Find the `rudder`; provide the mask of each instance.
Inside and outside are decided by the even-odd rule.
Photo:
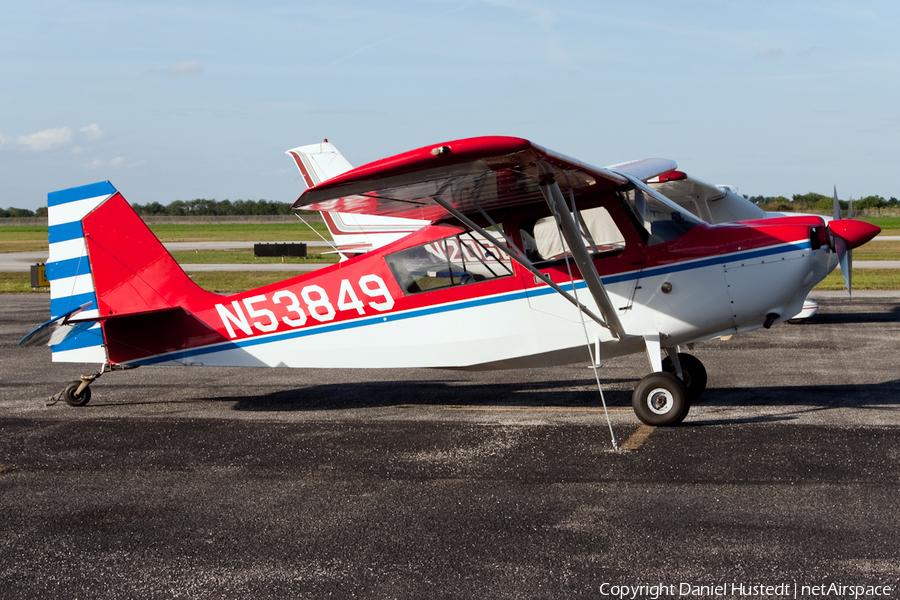
[[[51,319],[58,319],[77,310],[70,318],[79,319],[80,323],[62,324],[54,333],[49,343],[54,362],[98,362],[103,363],[107,361],[101,324],[95,320],[99,315],[96,292],[82,222],[84,217],[117,192],[110,182],[106,181],[79,187],[48,193],[48,223],[49,257],[46,266],[46,274],[50,283],[51,305]]]

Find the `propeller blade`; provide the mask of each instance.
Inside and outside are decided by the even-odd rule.
[[[834,190],[833,219],[838,220],[842,218],[841,209],[836,190],[836,186],[835,185]]]
[[[852,300],[852,250],[847,250],[843,257],[840,260],[840,266],[845,284],[845,285]]]
[[[832,237],[834,250],[837,254],[847,290],[852,294],[852,249],[864,244],[872,239],[881,232],[880,228],[869,223],[848,219],[837,219],[832,221],[827,225]]]
[[[843,261],[848,249],[846,240],[836,235],[835,235],[833,239],[833,245],[834,249],[837,254],[839,262]]]

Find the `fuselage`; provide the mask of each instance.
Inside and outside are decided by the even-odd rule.
[[[549,365],[591,360],[585,345],[598,345],[604,358],[643,350],[643,335],[659,334],[666,348],[760,327],[768,320],[785,320],[799,311],[807,292],[827,274],[832,252],[817,233],[825,224],[817,217],[792,218],[713,226],[698,222],[686,225],[677,213],[673,223],[640,221],[623,198],[613,195],[585,203],[583,222],[596,228],[588,244],[597,270],[628,335],[620,341],[487,240],[449,223],[433,224],[387,246],[315,272],[233,296],[186,295],[180,311],[163,310],[149,326],[147,316],[107,320],[104,324],[110,361],[124,365],[163,364],[361,368],[426,367],[480,369]],[[541,209],[503,214],[502,227],[511,242],[530,253],[536,267],[591,310],[596,308],[575,265],[566,260],[562,246]],[[140,324],[141,346],[129,344],[127,332]]]

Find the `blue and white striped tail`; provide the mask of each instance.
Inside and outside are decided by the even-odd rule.
[[[46,273],[51,289],[51,319],[55,319],[81,307],[86,307],[71,317],[71,322],[55,331],[50,341],[53,362],[72,362],[105,363],[108,359],[101,326],[95,319],[99,318],[96,292],[81,220],[117,192],[110,182],[106,181],[80,187],[48,193],[49,259],[46,265]]]

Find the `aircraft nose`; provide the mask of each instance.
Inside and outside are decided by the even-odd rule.
[[[833,220],[827,225],[833,236],[837,236],[846,242],[846,249],[853,249],[866,243],[872,239],[881,232],[881,228],[866,222],[850,219],[841,219],[837,220]]]

